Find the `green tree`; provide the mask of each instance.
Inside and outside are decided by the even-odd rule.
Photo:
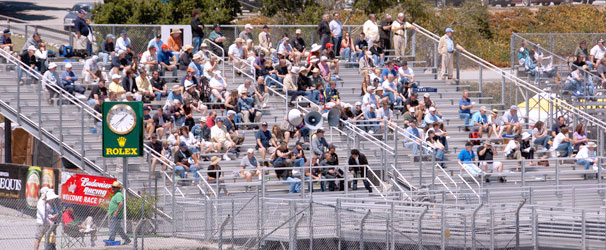
[[[365,11],[368,14],[375,13],[380,13],[389,8],[395,5],[398,2],[391,0],[357,0],[354,4],[354,8],[360,9]]]

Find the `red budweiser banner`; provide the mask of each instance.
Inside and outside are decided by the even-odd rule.
[[[62,185],[61,192],[61,198],[63,202],[76,204],[93,206],[106,205],[109,203],[112,195],[111,185],[116,179],[97,176],[93,176],[77,174],[72,176]]]

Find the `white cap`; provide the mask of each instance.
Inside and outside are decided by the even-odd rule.
[[[93,55],[91,58],[92,61],[97,61],[99,57],[97,55]]]
[[[404,13],[398,13],[398,17],[403,17],[404,15]]]
[[[125,53],[127,51],[123,50],[119,50],[118,53],[119,54]]]
[[[376,108],[376,105],[374,104],[370,104],[369,107],[372,108]]]
[[[251,24],[247,24],[246,23],[245,28],[252,29],[253,29],[252,25]]]
[[[31,44],[28,48],[28,50],[34,50],[35,52],[36,48],[36,47],[32,45]]]
[[[116,79],[120,79],[122,77],[118,74],[114,74],[113,76],[112,74],[112,80]]]
[[[431,107],[430,106],[429,111],[435,111],[436,110],[435,107]]]
[[[42,187],[39,192],[40,198],[41,199],[45,199],[46,196],[45,196],[48,191],[49,190],[51,190],[47,187]]]
[[[522,133],[522,139],[524,140],[530,138],[531,134],[527,132],[523,132],[525,133]]]
[[[375,90],[375,87],[373,86],[368,86],[367,89],[367,91]]]
[[[299,67],[294,66],[292,67],[291,68],[290,72],[293,73],[299,73]]]
[[[366,55],[369,56],[373,55],[372,54],[372,52],[368,51],[366,51]]]
[[[415,108],[413,107],[412,106],[409,110],[409,112],[414,113],[415,112]]]
[[[185,80],[184,83],[185,90],[186,89],[188,89],[194,85],[194,84],[193,82],[189,80]]]
[[[49,189],[46,193],[46,200],[48,201],[56,199],[59,197],[54,191],[55,190]]]
[[[481,110],[486,111],[486,107],[485,106],[481,106],[480,109]]]
[[[360,106],[363,104],[359,101],[358,100],[355,104],[355,106]]]
[[[247,153],[254,153],[254,149],[253,148],[249,148],[247,151]]]
[[[72,68],[72,64],[70,63],[66,63],[65,66],[65,68]]]
[[[231,110],[230,109],[227,113],[228,117],[230,115],[234,115],[237,113],[235,111]]]
[[[221,75],[221,71],[219,70],[218,70],[214,71],[215,76],[216,75],[220,75],[219,76]]]
[[[426,98],[429,98],[430,96],[430,94],[429,93],[425,93],[423,96]]]
[[[321,61],[325,61],[329,59],[325,56],[321,56]]]
[[[295,34],[301,34],[301,29],[296,29]]]
[[[58,66],[53,62],[52,61],[49,65],[48,69],[49,68],[50,69],[55,68]]]

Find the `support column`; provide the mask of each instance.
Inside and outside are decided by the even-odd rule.
[[[11,126],[12,122],[9,119],[5,118],[5,125],[4,129],[5,143],[4,148],[5,146],[5,160],[4,158],[5,163],[12,163],[12,151],[11,147],[12,143],[12,130]]]

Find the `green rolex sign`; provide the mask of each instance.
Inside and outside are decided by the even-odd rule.
[[[138,157],[143,155],[143,106],[142,102],[104,102],[102,106],[102,112],[103,152],[103,157]]]

